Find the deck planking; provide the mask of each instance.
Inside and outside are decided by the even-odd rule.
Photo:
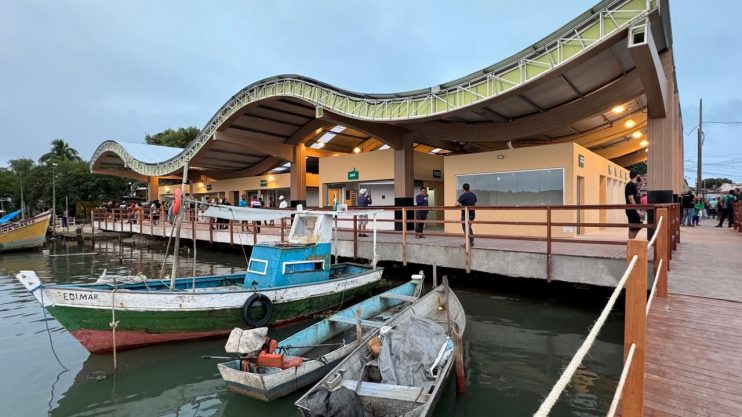
[[[711,222],[704,222],[701,227],[682,229],[679,250],[674,254],[668,279],[670,293],[667,298],[655,298],[648,316],[644,397],[644,416],[742,416],[742,286],[739,281],[742,276],[742,257],[727,256],[735,252],[742,255],[742,234],[733,231],[713,228]]]

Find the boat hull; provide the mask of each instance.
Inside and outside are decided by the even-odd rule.
[[[50,219],[50,213],[45,213],[36,217],[12,224],[4,226],[0,229],[0,252],[23,250],[37,248],[43,246]]]
[[[112,306],[115,306],[116,336],[116,349],[128,349],[160,343],[213,337],[228,334],[234,327],[251,328],[242,320],[242,306],[255,290],[201,292],[179,291],[152,291],[100,290],[58,285],[43,286],[32,271],[23,271],[17,275],[19,280],[76,339],[91,353],[104,353],[113,350],[113,336],[110,324],[113,320]],[[382,269],[369,269],[369,271],[352,277],[335,279],[317,284],[274,288],[258,291],[271,299],[273,306],[273,315],[268,325],[275,326],[304,318],[345,303],[357,297],[370,295],[376,288],[381,278]]]

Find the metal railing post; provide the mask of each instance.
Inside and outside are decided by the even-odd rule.
[[[357,216],[353,214],[353,255],[354,259],[358,259],[358,239]]]
[[[233,226],[233,222],[230,218],[229,223],[229,229],[230,241],[230,245],[234,246],[234,233]]]
[[[406,266],[407,264],[407,241],[406,237],[407,235],[406,230],[407,232],[406,221],[406,207],[402,207],[402,217],[401,222],[402,220],[402,257],[403,265]]]
[[[465,254],[466,272],[469,273],[471,272],[471,258],[470,251],[471,253],[470,236],[470,228],[471,226],[469,218],[469,208],[467,205],[464,209],[464,222],[463,220],[465,239]]]
[[[630,275],[626,284],[625,307],[624,354],[624,360],[628,355],[631,345],[636,344],[633,362],[628,374],[622,401],[622,415],[626,417],[643,416],[645,359],[646,319],[647,289],[647,240],[632,239],[627,242],[627,265],[635,255],[638,257],[637,262]]]
[[[284,242],[285,240],[285,223],[286,218],[281,218],[280,233],[281,242]]]
[[[552,214],[551,207],[547,205],[546,210],[546,221],[547,225],[546,236],[546,244],[547,248],[546,259],[547,257],[546,268],[547,282],[551,282],[551,274],[552,270],[551,266],[552,258],[552,241],[551,243],[552,233],[551,220]]]

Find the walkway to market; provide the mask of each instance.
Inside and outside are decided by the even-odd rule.
[[[569,383],[591,347],[621,293],[625,289],[624,367],[608,415],[612,417],[620,409],[621,415],[632,417],[646,415],[653,416],[742,415],[742,404],[738,401],[742,394],[742,319],[742,290],[737,282],[742,265],[742,258],[727,255],[738,253],[742,247],[742,226],[738,218],[734,228],[716,229],[711,221],[703,221],[700,227],[684,228],[677,252],[673,254],[668,245],[671,230],[663,230],[661,219],[658,223],[656,237],[649,241],[638,239],[627,242],[626,270],[590,332],[536,413],[536,417],[546,417]],[[655,255],[654,268],[649,268],[647,257],[652,249]],[[648,280],[651,284],[648,298]]]
[[[671,271],[668,276],[669,298],[657,298],[648,317],[645,392],[645,414],[676,416],[719,415],[742,416],[742,341],[742,255],[742,234],[732,229],[713,227],[710,220],[700,227],[682,228],[682,243],[674,254]]]
[[[504,215],[517,214],[514,210],[534,210],[542,212],[544,220],[539,222],[511,220],[473,220],[476,242],[474,247],[469,247],[463,233],[443,233],[444,225],[456,224],[456,228],[460,228],[460,220],[427,220],[426,239],[416,239],[412,228],[414,207],[384,207],[379,215],[376,253],[379,260],[431,265],[477,271],[515,277],[539,278],[614,287],[625,267],[626,223],[567,222],[554,220],[576,210],[575,206],[532,206],[527,207],[477,207],[479,218],[488,218],[483,212],[490,211]],[[183,224],[180,236],[187,239],[236,245],[253,245],[258,243],[282,241],[289,235],[288,221],[275,221],[274,225],[261,225],[259,233],[255,224],[244,224],[234,221],[218,223],[192,215],[189,211]],[[168,237],[173,231],[173,224],[155,219],[164,219],[166,214],[143,209],[132,216],[128,210],[95,211],[93,219],[96,230],[127,232],[149,236]],[[333,252],[340,257],[371,260],[374,256],[372,232],[368,237],[359,237],[359,220],[350,217],[339,221],[337,243]],[[520,234],[511,230],[506,234],[483,234],[476,231],[494,227],[541,228],[542,233]],[[573,227],[592,228],[596,232],[574,237],[557,237],[555,231]],[[620,210],[622,215],[626,205],[611,206],[578,206],[581,211]],[[430,207],[431,211],[456,211],[458,216],[461,207]],[[673,241],[677,241],[677,211],[672,215]],[[409,218],[407,230],[402,230],[402,218]],[[676,210],[675,206],[666,206],[670,210]],[[645,229],[652,225],[638,225]],[[654,206],[642,206],[651,210]],[[647,236],[643,230],[639,236]],[[446,218],[441,214],[438,219]]]

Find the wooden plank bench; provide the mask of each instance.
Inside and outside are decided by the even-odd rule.
[[[418,297],[402,295],[398,294],[382,294],[378,296],[381,298],[390,299],[413,303],[413,302],[417,301]]]
[[[355,325],[360,321],[356,318],[336,315],[329,317],[328,321],[329,320],[334,322],[338,322]],[[366,320],[360,320],[361,327],[362,326],[376,328],[380,328],[384,326],[384,323],[376,321]]]
[[[421,398],[423,388],[406,386],[391,384],[378,383],[363,381],[357,393],[362,396],[379,398],[396,400],[410,402],[425,402]],[[358,380],[343,380],[343,386],[351,390],[355,391],[358,384]]]

